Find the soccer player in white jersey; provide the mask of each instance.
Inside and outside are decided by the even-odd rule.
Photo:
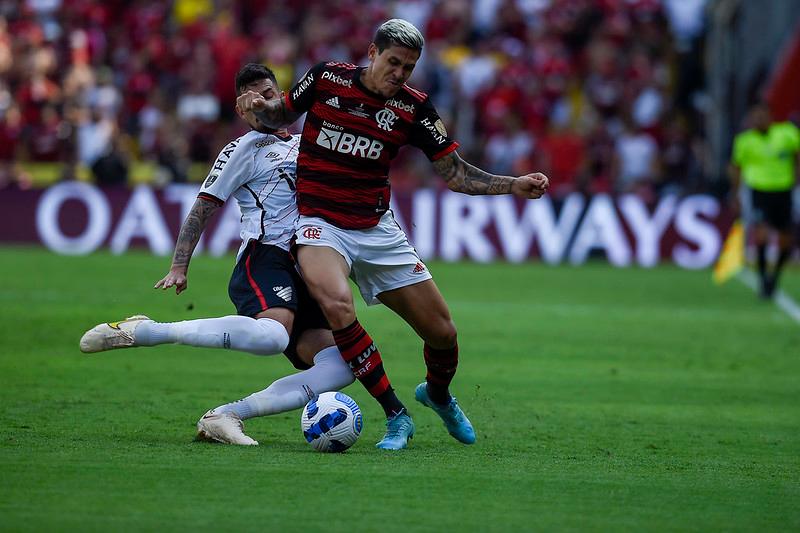
[[[203,347],[226,348],[261,355],[284,353],[300,372],[279,379],[266,388],[241,400],[223,405],[209,411],[198,421],[198,438],[233,444],[252,445],[259,444],[244,433],[242,420],[300,408],[319,393],[341,389],[354,381],[354,376],[337,349],[326,320],[297,273],[289,248],[298,217],[295,195],[295,175],[300,135],[292,136],[284,129],[268,129],[250,111],[246,112],[237,106],[236,111],[253,130],[228,144],[220,153],[179,233],[170,270],[154,287],[164,289],[174,287],[177,295],[186,290],[189,263],[201,235],[212,215],[231,197],[237,199],[242,215],[241,244],[229,286],[229,295],[239,315],[166,323],[156,322],[141,314],[119,322],[101,324],[86,332],[80,342],[80,350],[89,353],[112,349],[173,343]],[[269,100],[282,96],[274,74],[261,64],[247,64],[236,76],[236,95],[251,91]]]

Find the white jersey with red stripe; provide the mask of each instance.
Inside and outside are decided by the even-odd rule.
[[[197,196],[223,203],[232,196],[237,200],[241,213],[241,233],[242,242],[237,257],[237,262],[247,244],[252,240],[289,250],[290,241],[295,231],[298,217],[295,192],[296,167],[301,135],[282,137],[272,134],[251,131],[231,142],[223,148],[203,184]]]

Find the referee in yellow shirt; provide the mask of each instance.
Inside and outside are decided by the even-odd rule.
[[[776,288],[780,272],[791,253],[793,237],[792,218],[792,191],[796,181],[800,150],[800,130],[790,122],[773,123],[768,106],[764,103],[758,103],[750,111],[750,122],[751,128],[738,134],[734,140],[731,167],[732,191],[735,198],[742,178],[751,194],[751,224],[757,249],[758,268],[761,279],[761,297],[771,298]],[[779,241],[779,257],[771,273],[767,269],[766,249],[771,230],[777,232]]]

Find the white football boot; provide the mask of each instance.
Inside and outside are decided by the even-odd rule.
[[[197,440],[216,442],[227,444],[231,444],[251,446],[257,446],[258,442],[245,434],[243,430],[243,423],[239,416],[234,413],[227,412],[223,413],[216,413],[213,409],[206,412],[203,416],[197,423]]]
[[[137,326],[143,321],[150,320],[146,315],[135,315],[118,322],[102,323],[87,331],[82,337],[80,341],[80,348],[83,353],[94,353],[113,349],[133,347],[136,346],[134,333]]]

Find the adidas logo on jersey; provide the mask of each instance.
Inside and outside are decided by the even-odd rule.
[[[338,95],[327,100],[325,103],[330,106],[335,108],[340,109],[339,101],[338,100]]]
[[[275,292],[277,296],[287,302],[291,301],[292,295],[292,287],[277,286],[272,288],[274,292]]]
[[[417,262],[417,263],[412,271],[413,274],[418,274],[423,273],[427,270],[426,269],[425,265],[421,262]]]

